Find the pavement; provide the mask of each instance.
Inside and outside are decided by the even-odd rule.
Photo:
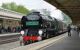
[[[38,50],[80,50],[80,36],[77,32],[73,30],[71,33],[72,34],[71,37],[65,36],[67,37],[62,38],[59,42],[58,40],[54,45],[54,43],[50,44],[49,45],[44,47]]]
[[[19,41],[15,41],[17,42],[14,42],[3,44],[0,45],[0,50],[9,50],[20,46]]]

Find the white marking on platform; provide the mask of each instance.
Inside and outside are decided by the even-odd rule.
[[[6,34],[0,34],[0,36],[7,36],[16,35],[20,33],[8,33]]]

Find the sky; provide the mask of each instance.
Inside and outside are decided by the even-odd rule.
[[[0,0],[0,5],[3,3],[7,3],[14,2],[19,5],[23,5],[30,10],[35,9],[46,9],[50,11],[51,11],[51,16],[55,17],[55,18],[63,20],[62,18],[63,18],[61,15],[61,11],[59,10],[54,6],[53,6],[50,4],[42,0]]]
[[[20,4],[25,6],[26,7],[30,9],[41,9],[43,8],[46,9],[44,8],[49,9],[53,10],[57,8],[53,6],[46,2],[42,0],[0,0],[0,6],[2,3],[11,2],[15,2],[16,4]]]

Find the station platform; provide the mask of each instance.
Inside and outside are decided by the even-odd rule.
[[[70,35],[69,37],[67,32],[63,34],[49,39],[38,42],[28,45],[24,46],[21,46],[16,48],[10,49],[13,50],[27,50],[25,49],[30,50],[80,50],[80,37],[78,33],[74,30],[71,31],[71,37]]]
[[[71,33],[71,37],[67,36],[58,41],[54,42],[56,43],[54,45],[53,43],[49,45],[44,47],[41,49],[39,50],[80,50],[80,37],[78,33],[74,30],[72,30]]]

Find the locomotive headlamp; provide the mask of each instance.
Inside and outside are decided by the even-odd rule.
[[[42,29],[41,31],[40,29],[38,33],[40,34],[38,35],[40,35],[44,34],[43,33]]]
[[[24,33],[23,29],[20,33],[22,36]]]

